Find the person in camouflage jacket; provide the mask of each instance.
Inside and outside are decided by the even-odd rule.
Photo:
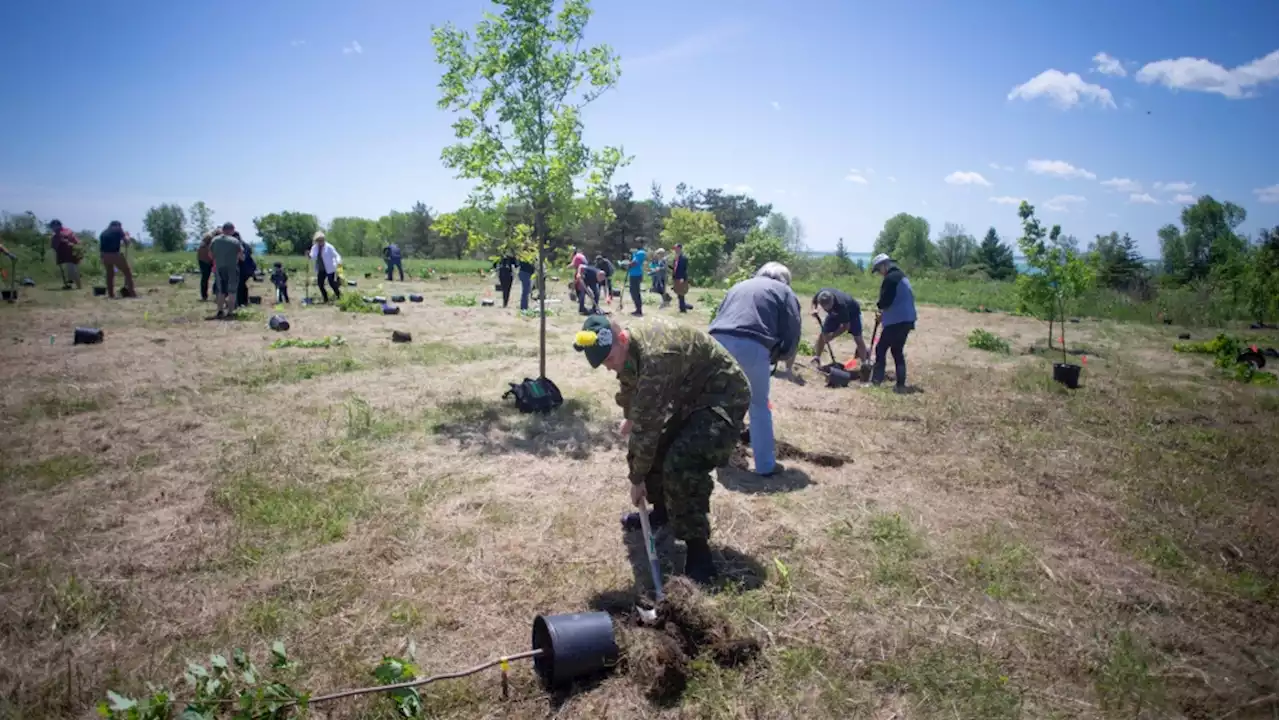
[[[747,379],[732,356],[712,336],[691,327],[663,322],[633,330],[624,329],[604,316],[591,316],[575,338],[575,348],[584,353],[593,368],[602,365],[616,373],[621,387],[615,398],[625,417],[619,432],[629,438],[628,459],[632,503],[642,508],[647,498],[652,503],[651,524],[657,528],[669,524],[675,536],[688,545],[685,575],[698,582],[711,583],[716,573],[708,542],[710,537],[709,502],[713,487],[712,470],[727,464],[740,437],[751,396]],[[624,519],[624,526],[639,526],[638,514]]]

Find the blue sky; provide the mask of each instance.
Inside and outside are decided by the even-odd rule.
[[[841,236],[852,250],[868,250],[885,219],[901,211],[925,216],[936,230],[955,221],[979,237],[992,224],[1010,241],[1017,236],[1016,199],[1027,198],[1050,220],[1083,240],[1114,229],[1134,235],[1146,255],[1158,254],[1157,227],[1175,220],[1185,199],[1205,192],[1247,208],[1247,230],[1277,223],[1278,116],[1276,2],[1041,2],[915,2],[597,2],[587,41],[610,43],[623,59],[621,84],[588,109],[586,138],[591,145],[621,144],[636,160],[620,174],[643,197],[654,180],[671,196],[677,183],[745,190],[804,222],[810,247],[829,250]],[[489,3],[462,1],[260,1],[91,3],[50,0],[40,3],[6,3],[0,14],[7,38],[0,51],[10,101],[0,117],[0,208],[59,218],[72,227],[99,229],[115,218],[137,231],[149,205],[204,199],[222,219],[250,228],[253,216],[284,209],[372,217],[422,201],[442,212],[462,203],[469,186],[441,166],[439,152],[451,139],[450,116],[438,109],[430,25],[450,21],[470,27]]]

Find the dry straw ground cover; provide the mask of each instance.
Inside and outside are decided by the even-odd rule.
[[[389,285],[385,292],[426,292],[397,318],[290,307],[293,338],[344,337],[332,348],[273,348],[261,309],[238,323],[205,322],[192,290],[144,277],[141,300],[107,302],[84,294],[36,290],[0,312],[4,388],[0,409],[0,716],[28,718],[87,717],[108,688],[141,693],[146,681],[174,683],[188,660],[240,646],[260,655],[277,639],[300,661],[295,684],[318,692],[370,684],[373,665],[414,639],[423,673],[451,670],[527,648],[532,617],[605,605],[634,583],[617,521],[626,504],[624,447],[616,438],[612,375],[590,371],[568,345],[579,318],[570,311],[550,317],[549,374],[566,393],[566,407],[550,419],[521,416],[499,398],[506,382],[536,373],[536,320],[496,308],[445,306],[447,296],[485,293],[481,280]],[[1084,321],[1069,328],[1073,343],[1091,350],[1082,389],[1071,394],[1050,382],[1049,360],[1023,352],[1045,332],[1031,319],[926,307],[908,346],[914,395],[774,380],[778,437],[805,451],[849,456],[841,467],[790,460],[791,472],[766,482],[733,467],[720,471],[713,501],[714,546],[735,585],[712,600],[764,646],[757,661],[733,667],[694,657],[680,701],[655,705],[639,685],[620,676],[558,698],[541,694],[527,666],[514,668],[511,699],[502,701],[492,673],[424,688],[427,712],[434,717],[962,718],[1063,717],[1271,717],[1277,702],[1277,392],[1223,380],[1205,359],[1169,352],[1178,329]],[[320,718],[387,718],[392,710],[376,698],[358,698],[315,709]],[[1008,356],[969,348],[966,337],[978,325],[1012,343]],[[72,347],[76,325],[105,328],[104,345]],[[705,326],[708,306],[687,315],[653,313]],[[392,329],[411,331],[414,343],[391,344]]]

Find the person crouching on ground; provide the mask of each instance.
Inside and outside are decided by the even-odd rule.
[[[271,282],[276,287],[276,303],[289,303],[287,283],[288,281],[287,274],[283,268],[281,262],[274,262],[271,278]]]
[[[324,303],[329,303],[328,293],[325,287],[326,281],[333,291],[336,299],[342,298],[337,277],[338,266],[341,261],[341,257],[333,246],[327,243],[323,231],[317,231],[313,236],[313,245],[306,255],[311,261],[313,272]]]
[[[823,350],[836,339],[847,331],[854,339],[856,344],[856,356],[860,362],[870,357],[864,341],[861,317],[861,309],[859,303],[847,293],[833,288],[823,288],[816,293],[811,304],[814,318],[818,319],[816,310],[821,307],[825,314],[814,348],[814,364],[820,363]]]
[[[229,222],[223,225],[222,233],[212,238],[210,248],[215,276],[214,293],[217,319],[231,318],[236,308],[236,296],[240,282],[239,266],[243,253],[242,245],[234,235],[235,229],[233,224]]]
[[[724,298],[708,331],[735,359],[745,374],[750,386],[750,436],[756,474],[767,477],[777,474],[784,469],[776,460],[772,415],[769,403],[771,364],[794,356],[801,334],[801,313],[798,299],[790,287],[790,270],[780,263],[770,262],[761,267],[754,276],[731,287]]]
[[[875,361],[871,381],[873,385],[881,385],[885,379],[886,365],[886,352],[891,353],[895,363],[895,392],[901,393],[906,390],[906,365],[904,347],[910,331],[914,329],[917,315],[912,288],[904,273],[888,255],[882,253],[873,258],[873,271],[883,276],[877,305],[881,324],[881,334],[875,349]]]
[[[751,400],[750,385],[734,358],[709,335],[690,326],[664,323],[628,331],[602,315],[592,315],[575,337],[574,348],[584,353],[592,368],[602,365],[617,374],[621,387],[615,398],[625,418],[618,431],[629,438],[628,455],[631,502],[643,511],[647,498],[654,506],[648,518],[654,527],[670,525],[675,537],[686,542],[688,551],[684,574],[696,583],[711,584],[716,572],[710,549],[709,499],[713,489],[712,470],[728,463],[743,428],[743,420]],[[639,528],[639,514],[633,514],[622,521],[625,528]]]

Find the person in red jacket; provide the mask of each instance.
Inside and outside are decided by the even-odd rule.
[[[64,227],[60,221],[55,219],[50,222],[48,228],[52,232],[51,245],[55,255],[55,263],[59,266],[63,279],[63,289],[70,289],[73,285],[77,289],[81,289],[81,282],[78,264],[80,260],[78,247],[79,241],[74,232]]]

